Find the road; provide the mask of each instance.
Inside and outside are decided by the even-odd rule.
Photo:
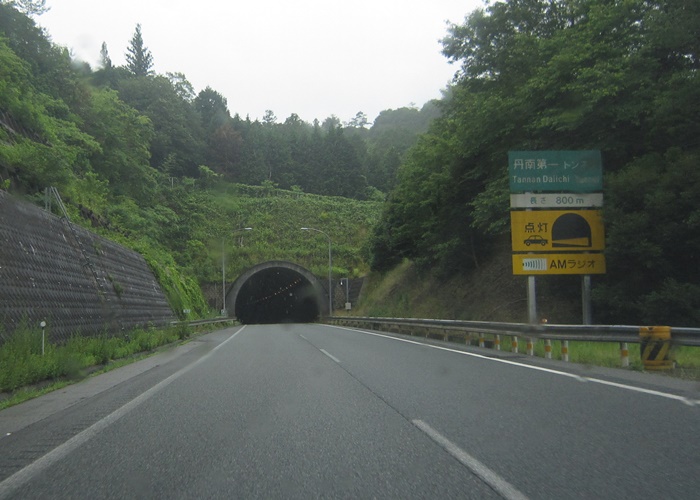
[[[700,395],[698,385],[661,376],[617,370],[595,369],[468,347],[315,324],[311,325],[254,325],[232,328],[205,335],[163,356],[90,379],[56,393],[0,412],[0,498],[524,498],[696,498],[700,489]]]

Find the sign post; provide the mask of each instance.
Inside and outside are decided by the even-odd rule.
[[[582,304],[584,324],[592,324],[590,298],[592,274],[603,274],[606,270],[603,252],[605,245],[602,214],[600,209],[603,205],[602,182],[602,163],[600,151],[594,150],[578,151],[509,151],[509,172],[513,274],[528,276],[528,314],[530,323],[536,323],[535,277],[539,275],[582,274]]]

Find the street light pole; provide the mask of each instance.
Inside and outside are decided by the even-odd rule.
[[[320,230],[312,228],[306,227],[302,227],[301,230],[308,231],[314,231],[323,234],[328,240],[329,263],[328,280],[328,289],[329,307],[328,312],[329,316],[332,315],[333,308],[332,305],[332,244],[330,236],[324,232]]]
[[[221,313],[224,317],[227,315],[225,298],[226,296],[226,289],[225,266],[225,237],[222,237],[222,308]],[[234,230],[233,233],[241,231],[248,231],[253,229],[250,226],[245,228],[239,228]]]

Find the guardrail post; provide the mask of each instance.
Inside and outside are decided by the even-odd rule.
[[[545,352],[545,358],[548,359],[552,359],[552,349],[551,340],[546,338],[545,343],[545,348],[544,346]]]
[[[532,356],[534,356],[534,341],[531,337],[527,339],[527,345],[526,343],[527,349],[527,355]]]
[[[630,365],[629,356],[629,352],[628,343],[624,342],[620,343],[621,365],[623,367],[629,367]]]
[[[511,351],[515,353],[519,352],[518,351],[518,338],[517,336],[513,336],[512,339],[512,344],[511,342],[512,347]]]
[[[569,360],[569,341],[562,341],[561,350],[562,360],[566,362],[570,361]]]
[[[483,348],[484,346],[485,348],[485,340],[484,335],[480,333],[479,336],[479,347]]]
[[[500,351],[501,349],[501,339],[500,335],[495,335],[494,344],[495,350]]]

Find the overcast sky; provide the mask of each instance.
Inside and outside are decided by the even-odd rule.
[[[157,73],[176,72],[184,73],[197,92],[209,86],[227,98],[230,112],[260,120],[269,108],[281,122],[294,112],[307,122],[335,115],[345,123],[362,110],[372,122],[381,110],[413,105],[420,106],[431,99],[439,97],[457,69],[441,53],[440,39],[447,34],[447,21],[461,24],[468,13],[483,5],[482,0],[178,0],[47,0],[50,11],[36,19],[48,32],[54,42],[72,49],[74,56],[97,68],[102,41],[106,42],[113,65],[124,65],[126,51],[137,23],[141,23],[144,43],[154,56],[154,68]]]

